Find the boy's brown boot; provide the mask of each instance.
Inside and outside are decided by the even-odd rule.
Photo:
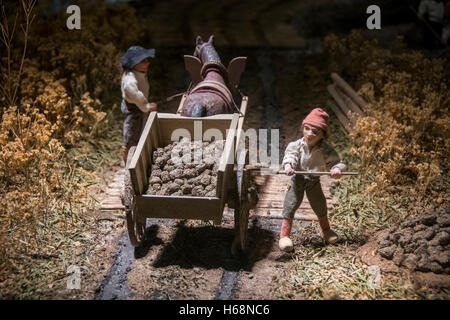
[[[325,217],[319,217],[319,223],[322,230],[323,235],[324,239],[327,243],[333,244],[337,242],[338,240],[338,235],[332,230],[331,230],[327,216],[323,216]]]
[[[323,232],[323,236],[326,242],[332,244],[336,243],[338,240],[338,236],[333,230],[329,229],[324,231]]]
[[[280,236],[279,245],[280,250],[287,252],[289,252],[293,250],[293,244],[291,239],[289,238],[292,226],[293,220],[294,219],[283,219]]]

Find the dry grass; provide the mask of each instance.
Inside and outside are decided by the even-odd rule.
[[[119,73],[116,67],[118,57],[128,43],[135,43],[143,33],[143,24],[133,23],[136,27],[135,33],[122,34],[129,23],[128,19],[136,19],[134,10],[126,4],[108,5],[103,3],[87,8],[87,1],[81,4],[84,14],[83,33],[78,33],[56,28],[48,30],[48,20],[38,15],[31,25],[31,18],[37,11],[21,13],[20,3],[8,3],[1,24],[4,30],[8,25],[10,31],[2,41],[7,50],[2,51],[0,70],[2,75],[10,75],[1,79],[0,118],[0,299],[32,299],[53,297],[52,289],[66,280],[68,265],[79,265],[83,274],[87,271],[89,264],[88,255],[93,246],[92,233],[96,227],[96,221],[85,214],[94,208],[98,201],[93,194],[105,187],[103,172],[115,165],[119,165],[122,130],[117,105],[120,101]],[[108,11],[125,13],[126,19],[108,19]],[[54,24],[65,25],[66,16],[62,13],[54,18]],[[12,36],[11,29],[15,22],[18,26],[23,25],[23,33],[17,32]],[[48,35],[46,42],[40,37],[44,33]],[[103,29],[101,40],[95,36]]]

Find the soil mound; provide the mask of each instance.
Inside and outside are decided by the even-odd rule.
[[[430,212],[418,217],[412,217],[407,219],[399,225],[393,226],[379,234],[377,240],[378,250],[378,254],[387,259],[391,260],[399,267],[405,267],[411,271],[432,272],[438,274],[450,274],[450,252],[449,248],[450,238],[450,205],[437,211]]]

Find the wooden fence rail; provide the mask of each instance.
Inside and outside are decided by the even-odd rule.
[[[367,103],[362,97],[358,95],[354,89],[341,77],[336,73],[332,73],[331,76],[333,83],[328,85],[327,89],[332,98],[327,101],[327,105],[331,108],[347,132],[350,132],[356,123],[357,119],[366,115],[364,110]]]

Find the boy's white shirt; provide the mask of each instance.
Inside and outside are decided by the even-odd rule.
[[[437,22],[442,22],[444,15],[444,5],[443,3],[432,0],[422,0],[419,5],[419,10],[418,10],[420,14],[424,15],[428,12],[428,18],[430,21]]]
[[[134,70],[130,71],[125,71],[122,76],[121,85],[122,97],[128,102],[137,105],[141,111],[145,112],[149,112],[150,108],[150,105],[148,101],[149,85],[146,73],[139,72]]]
[[[343,171],[346,169],[346,165],[340,161],[340,158],[336,151],[326,143],[323,139],[320,141],[310,150],[303,137],[300,139],[289,143],[286,149],[282,164],[282,168],[284,168],[285,164],[290,163],[295,170],[316,172],[321,171],[329,171],[336,167]]]

